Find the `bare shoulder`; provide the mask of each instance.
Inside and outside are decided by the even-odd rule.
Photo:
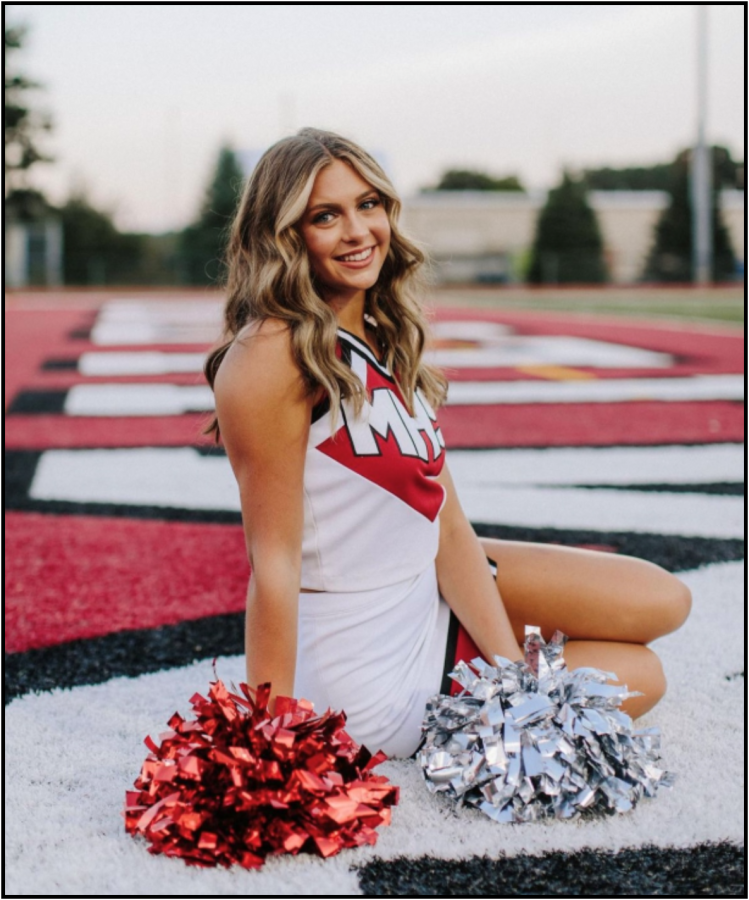
[[[226,354],[217,373],[214,386],[217,407],[238,401],[262,404],[264,398],[272,402],[281,398],[301,400],[306,394],[302,374],[293,355],[291,339],[291,330],[287,323],[278,319],[268,319],[251,323],[240,331]]]

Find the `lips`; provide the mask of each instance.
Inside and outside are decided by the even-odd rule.
[[[349,265],[362,265],[370,261],[373,256],[374,246],[370,246],[370,247],[351,252],[341,256],[335,257],[336,261]],[[353,256],[359,256],[364,253],[369,254],[362,259],[349,259]]]

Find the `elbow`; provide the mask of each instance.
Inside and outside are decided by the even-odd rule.
[[[259,597],[298,596],[301,580],[301,553],[294,554],[281,551],[268,551],[254,552],[248,553],[251,570],[250,594]]]

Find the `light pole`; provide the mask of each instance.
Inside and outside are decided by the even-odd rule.
[[[692,154],[691,177],[692,205],[692,247],[693,279],[696,284],[706,285],[711,281],[712,262],[711,191],[712,172],[711,153],[706,141],[707,96],[707,24],[708,4],[701,4],[696,6],[697,36],[697,140]]]

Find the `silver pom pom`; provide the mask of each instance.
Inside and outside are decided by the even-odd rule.
[[[643,797],[653,797],[658,787],[670,787],[675,777],[658,766],[659,728],[633,730],[631,718],[617,707],[628,697],[640,695],[624,687],[605,683],[617,676],[592,667],[567,670],[562,654],[567,637],[557,630],[547,645],[536,627],[526,626],[524,662],[494,656],[495,666],[478,657],[469,664],[460,661],[450,676],[464,688],[458,696],[437,695],[429,699],[422,728],[425,740],[417,756],[429,791],[445,793],[460,805],[470,803],[498,822],[527,822],[549,817],[568,819],[583,813],[619,813],[628,811]]]

